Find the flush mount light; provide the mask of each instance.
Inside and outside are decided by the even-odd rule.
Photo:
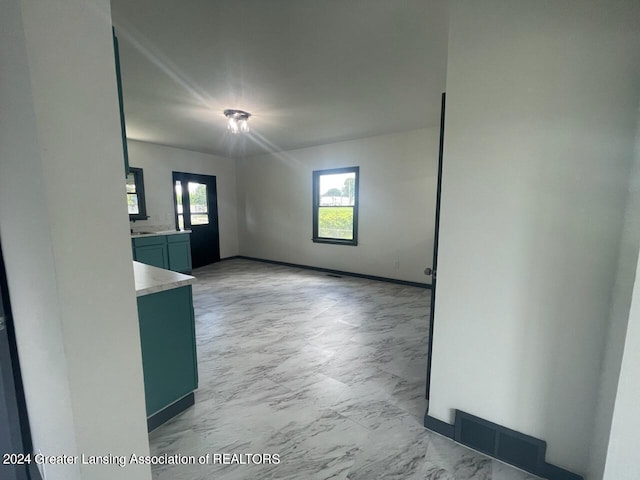
[[[248,120],[251,115],[250,113],[245,111],[233,109],[227,109],[222,113],[227,117],[228,121],[228,128],[233,134],[244,133],[251,131],[248,124]]]

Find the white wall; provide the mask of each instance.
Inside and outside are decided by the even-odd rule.
[[[637,280],[638,262],[638,248],[640,244],[640,114],[636,138],[635,161],[630,179],[630,189],[618,269],[618,279],[614,293],[614,305],[608,340],[609,348],[606,353],[601,386],[601,400],[599,406],[597,427],[592,455],[592,478],[602,478],[606,480],[631,480],[637,478],[637,433],[640,429],[640,414],[637,406],[640,395],[640,385],[638,381],[640,374],[640,284]]]
[[[4,106],[0,111],[0,237],[9,278],[13,313],[15,318],[22,365],[21,369],[35,447],[47,451],[77,452],[77,448],[62,330],[56,287],[56,274],[44,188],[31,188],[30,195],[18,195],[30,180],[35,187],[43,185],[44,177],[38,142],[33,96],[29,85],[30,81],[20,1],[3,2],[3,13],[0,17],[0,85],[0,104]],[[79,468],[72,472],[68,467],[59,473],[71,479],[79,479]],[[17,200],[22,206],[21,213],[13,207]]]
[[[60,0],[55,2],[3,1],[0,19],[0,100],[2,116],[0,134],[0,235],[4,252],[26,399],[34,446],[45,454],[149,454],[139,333],[126,208],[109,0]],[[149,467],[76,466],[47,466],[47,480],[151,479]]]
[[[627,332],[630,308],[636,275],[636,267],[640,245],[640,111],[635,146],[635,158],[629,178],[629,188],[624,219],[624,225],[620,243],[616,278],[613,286],[611,311],[600,383],[597,413],[595,419],[589,476],[596,479],[602,478],[608,447],[615,400],[618,387],[621,364]]]
[[[548,441],[547,461],[580,473],[586,473],[613,284],[615,277],[638,102],[637,33],[638,3],[617,2],[490,1],[451,1],[447,91],[448,95],[440,237],[439,276],[436,304],[430,415],[451,423],[456,408]]]
[[[439,129],[422,129],[413,131],[337,143],[238,160],[238,197],[240,253],[247,256],[424,283],[431,281],[423,273],[425,266],[431,266]],[[360,166],[358,247],[312,243],[312,171],[316,170],[352,166]]]
[[[638,408],[638,399],[640,399],[640,346],[640,282],[636,281],[633,290],[633,296],[624,345],[624,351],[617,390],[609,443],[603,480],[636,480],[638,476],[638,460],[637,437],[640,430],[640,412]]]
[[[151,217],[147,220],[132,222],[131,226],[136,230],[151,226],[161,226],[175,227],[175,211],[173,202],[172,179],[172,172],[175,171],[216,176],[221,258],[238,255],[238,238],[236,186],[236,168],[234,160],[213,155],[137,141],[128,140],[130,166],[143,168],[147,214]]]

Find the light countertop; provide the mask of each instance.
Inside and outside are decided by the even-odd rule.
[[[141,238],[145,237],[170,235],[183,234],[189,234],[193,232],[190,230],[166,230],[162,231],[150,232],[136,233],[132,233],[130,238]]]
[[[195,277],[167,270],[144,264],[139,262],[133,261],[136,295],[138,297],[176,288],[195,283],[196,279]]]

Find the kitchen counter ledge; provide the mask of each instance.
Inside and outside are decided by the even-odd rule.
[[[151,294],[173,289],[195,283],[196,279],[195,277],[155,267],[138,262],[133,261],[136,295],[138,297]]]
[[[163,236],[185,234],[190,234],[193,232],[190,230],[165,230],[163,231],[157,231],[153,232],[149,231],[137,232],[132,232],[130,236],[132,239],[148,237],[159,236]]]

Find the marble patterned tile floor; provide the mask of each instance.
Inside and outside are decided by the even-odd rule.
[[[152,455],[185,455],[266,453],[280,455],[279,465],[209,465],[153,466],[154,480],[334,479],[363,480],[379,479],[486,480],[531,480],[536,478],[479,454],[424,429],[421,422],[426,407],[424,397],[430,291],[418,288],[349,277],[337,278],[318,272],[275,265],[237,258],[198,269],[193,273],[199,280],[194,286],[199,375],[196,405],[150,434]]]

